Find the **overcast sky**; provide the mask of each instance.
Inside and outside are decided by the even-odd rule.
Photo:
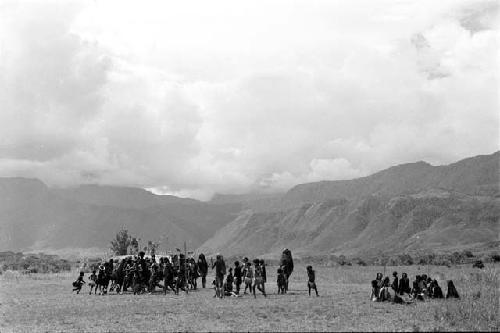
[[[0,1],[0,176],[36,177],[52,186],[70,186],[87,183],[139,186],[158,192],[207,199],[215,192],[236,193],[284,190],[303,182],[357,178],[396,164],[422,160],[435,164],[445,164],[478,154],[489,154],[499,149],[499,126],[498,1],[407,1],[403,0],[329,1],[235,1],[118,1]]]

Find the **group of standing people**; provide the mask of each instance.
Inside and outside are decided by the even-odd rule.
[[[427,298],[444,298],[443,292],[436,279],[433,279],[425,274],[416,276],[410,287],[410,281],[406,273],[403,273],[400,279],[397,272],[393,272],[392,284],[388,276],[384,277],[382,273],[377,273],[376,279],[371,281],[372,289],[370,299],[373,301],[383,302],[384,301],[392,301],[396,303],[410,303],[415,300],[419,300],[423,301]],[[452,280],[448,280],[448,290],[445,298],[460,298]]]
[[[235,261],[233,266],[226,270],[226,265],[222,255],[217,254],[216,259],[211,268],[215,270],[215,279],[213,282],[215,293],[214,297],[222,298],[225,296],[231,296],[236,297],[240,296],[240,292],[243,282],[244,284],[244,294],[247,294],[247,290],[256,297],[256,290],[259,290],[266,298],[265,285],[267,281],[266,265],[263,259],[254,259],[251,263],[247,257],[243,258],[242,263]]]

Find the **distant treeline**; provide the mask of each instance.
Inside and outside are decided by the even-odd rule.
[[[381,266],[385,265],[390,266],[432,265],[444,266],[448,266],[464,264],[472,264],[479,260],[483,262],[500,262],[500,254],[496,253],[477,255],[468,250],[457,252],[441,254],[430,253],[422,254],[411,254],[389,255],[382,254],[367,258],[356,257],[350,258],[343,256],[328,255],[322,256],[316,256],[304,257],[299,261],[310,262],[320,265],[333,266],[331,265],[349,266],[353,265],[364,266]]]
[[[10,270],[20,271],[24,273],[56,273],[64,271],[71,271],[71,262],[67,260],[59,258],[57,255],[50,255],[42,253],[34,254],[24,254],[21,252],[14,252],[9,251],[5,252],[0,252],[0,273]]]

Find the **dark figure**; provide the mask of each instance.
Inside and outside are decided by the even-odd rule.
[[[236,290],[236,294],[239,295],[240,288],[242,281],[242,270],[239,261],[235,261],[234,266],[234,281]]]
[[[390,285],[389,287],[390,279],[391,278],[387,277],[383,279],[382,286],[379,293],[379,301],[383,302],[386,301],[390,301],[391,299],[391,295],[389,291]]]
[[[223,288],[224,280],[224,276],[226,273],[226,267],[222,255],[218,254],[216,256],[216,261],[213,263],[212,268],[213,270],[215,267],[216,273],[216,293],[221,299],[224,295]]]
[[[245,285],[244,294],[248,293],[247,292],[247,287],[252,293],[252,285],[254,276],[254,272],[251,266],[251,262],[247,262],[244,271],[244,281]]]
[[[254,280],[254,284],[252,288],[254,298],[256,298],[256,289],[258,289],[265,296],[263,297],[267,297],[265,291],[264,275],[262,265],[261,267],[260,260],[255,258],[254,263],[255,267],[255,271],[254,276],[255,276]]]
[[[391,285],[391,287],[394,291],[396,295],[397,294],[399,293],[399,283],[398,274],[397,272],[393,272],[393,277],[394,277],[393,281]]]
[[[154,264],[153,266],[152,264],[152,271],[150,275],[149,285],[148,287],[149,293],[153,293],[154,292],[156,287],[159,286],[157,287],[163,288],[163,286],[159,285],[160,278],[159,273],[159,269],[158,265]]]
[[[225,296],[237,296],[233,291],[233,284],[234,280],[232,272],[232,268],[229,268],[228,274],[226,278],[226,281],[224,285],[224,292]]]
[[[164,283],[163,287],[164,293],[165,295],[169,287],[175,294],[176,290],[174,282],[174,271],[173,267],[168,258],[165,258],[164,262],[163,273]]]
[[[373,279],[371,283],[372,287],[372,291],[370,297],[371,300],[374,301],[379,301],[380,293],[380,289],[381,291],[383,280],[382,282],[382,277],[383,277],[382,273],[377,273],[376,278],[374,281]]]
[[[285,281],[285,290],[288,291],[288,284],[289,278],[293,271],[294,266],[293,264],[293,260],[291,251],[285,248],[282,253],[280,264],[284,272],[286,280]]]
[[[400,294],[404,294],[405,293],[409,294],[411,293],[410,282],[408,277],[406,273],[402,273],[402,276],[399,282],[399,288],[398,290]]]
[[[285,276],[282,268],[278,268],[277,273],[277,278],[278,294],[285,294],[286,291],[285,290],[286,277]]]
[[[439,299],[444,297],[441,287],[438,284],[437,280],[433,280],[431,283],[429,288],[430,292],[430,297]]]
[[[127,258],[124,270],[124,278],[122,286],[120,293],[126,292],[128,287],[132,286],[132,282],[134,273],[134,263],[131,257]]]
[[[89,295],[91,295],[93,290],[94,290],[95,295],[97,292],[97,277],[96,270],[93,270],[91,275],[90,277],[89,286],[90,288]]]
[[[308,278],[308,288],[309,296],[311,296],[311,289],[314,289],[317,297],[318,296],[319,296],[317,288],[315,281],[315,272],[312,268],[310,265],[306,267]]]
[[[139,257],[138,261],[140,266],[139,274],[140,274],[141,283],[146,284],[149,282],[150,278],[150,272],[148,268],[148,265],[147,260],[143,257],[145,256],[145,252],[141,251],[140,253],[139,251]]]
[[[416,277],[414,281],[413,281],[411,293],[413,297],[417,297],[416,296],[421,293],[420,287],[420,283],[421,277],[420,275],[416,275]]]
[[[199,276],[199,270],[196,262],[194,258],[191,258],[188,262],[188,282],[192,289],[196,290],[197,288],[197,280]]]
[[[76,291],[77,295],[81,291],[83,284],[87,283],[83,280],[84,276],[84,272],[80,272],[79,276],[78,276],[77,280],[76,280],[72,283],[73,287],[73,291]]]
[[[267,276],[265,263],[263,259],[260,259],[260,266],[262,267],[262,271],[264,282],[265,284],[267,281]]]
[[[120,293],[123,287],[124,282],[125,278],[125,268],[128,261],[128,258],[124,258],[113,272],[111,276],[112,286],[111,284],[110,291],[116,289],[116,293]]]
[[[199,256],[197,265],[199,274],[201,276],[202,280],[202,287],[205,288],[206,286],[206,278],[208,271],[208,264],[206,260],[205,256],[202,252]]]
[[[448,289],[446,297],[446,299],[451,298],[457,298],[459,299],[460,297],[456,289],[452,280],[448,280]]]
[[[97,276],[97,286],[99,290],[99,295],[104,295],[106,294],[109,282],[109,279],[108,279],[106,274],[104,265],[100,265],[99,268],[99,270]]]

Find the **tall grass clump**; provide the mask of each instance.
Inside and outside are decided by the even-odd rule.
[[[483,270],[467,271],[462,272],[457,284],[460,284],[459,292],[461,298],[458,300],[447,300],[435,305],[435,320],[440,322],[453,330],[474,331],[500,331],[499,309],[500,289],[500,275],[497,267],[489,267]]]

